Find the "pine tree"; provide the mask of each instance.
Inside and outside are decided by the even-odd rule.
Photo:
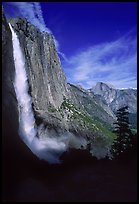
[[[117,122],[114,123],[115,127],[114,132],[115,132],[117,136],[116,141],[115,141],[113,146],[112,149],[113,156],[117,156],[122,154],[124,152],[130,149],[132,145],[132,135],[129,125],[129,121],[128,114],[129,116],[128,110],[128,106],[125,106],[125,107],[118,109],[116,114],[117,118]]]

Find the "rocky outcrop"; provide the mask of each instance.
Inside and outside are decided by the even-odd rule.
[[[103,100],[99,97],[94,94],[89,92],[81,87],[70,84],[72,94],[74,94],[76,99],[77,97],[78,99],[78,107],[82,107],[82,109],[86,111],[88,114],[92,116],[98,120],[102,120],[100,121],[111,125],[112,125],[115,119],[116,119],[114,114],[108,106],[104,100]]]
[[[112,111],[116,112],[116,110],[124,106],[128,105],[130,114],[131,113],[136,113],[137,111],[137,90],[133,89],[125,89],[119,90],[121,89],[116,89],[113,87],[109,86],[109,85],[102,82],[98,82],[91,90],[90,88],[90,92],[96,95],[102,96],[101,97],[107,104],[111,109]]]
[[[113,101],[111,102],[110,106],[113,111],[115,111],[120,108],[124,106],[128,105],[129,109],[129,112],[132,113],[137,113],[137,90],[131,89],[124,89],[122,90],[117,90],[117,94]]]
[[[99,95],[103,97],[107,103],[108,104],[109,104],[113,101],[116,96],[116,90],[108,85],[102,82],[98,82],[95,87],[91,87],[93,88],[89,90],[95,94]]]

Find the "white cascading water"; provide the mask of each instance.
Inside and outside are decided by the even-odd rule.
[[[19,40],[11,25],[9,24],[12,33],[13,51],[14,60],[15,66],[15,79],[14,86],[18,103],[19,115],[19,133],[21,138],[31,150],[31,151],[41,159],[47,160],[48,162],[53,163],[59,163],[59,157],[63,151],[65,151],[67,147],[66,146],[65,142],[63,141],[63,137],[59,138],[51,138],[50,139],[48,135],[45,135],[45,140],[39,139],[36,136],[38,131],[35,127],[35,121],[32,109],[32,102],[31,98],[28,93],[28,87],[27,76],[25,68],[25,61],[20,45]]]

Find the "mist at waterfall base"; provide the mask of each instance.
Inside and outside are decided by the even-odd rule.
[[[49,138],[49,135],[45,135],[45,139],[39,139],[36,135],[40,128],[43,128],[43,125],[37,128],[35,128],[35,121],[32,109],[32,102],[31,98],[28,93],[28,87],[27,76],[25,68],[25,61],[20,45],[19,40],[11,25],[9,24],[12,33],[13,51],[15,66],[15,79],[14,86],[18,103],[19,117],[19,134],[21,138],[34,154],[41,159],[48,161],[50,163],[60,163],[59,157],[67,148],[66,144],[63,141],[64,137],[62,136],[58,138]]]

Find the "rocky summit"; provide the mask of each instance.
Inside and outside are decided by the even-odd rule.
[[[98,82],[93,88],[89,90],[90,92],[100,96],[104,99],[107,104],[111,109],[113,111],[115,111],[120,108],[124,106],[128,105],[130,114],[131,113],[136,113],[137,111],[137,91],[138,90],[129,88],[125,89],[118,89],[114,88],[114,87],[102,82]]]

